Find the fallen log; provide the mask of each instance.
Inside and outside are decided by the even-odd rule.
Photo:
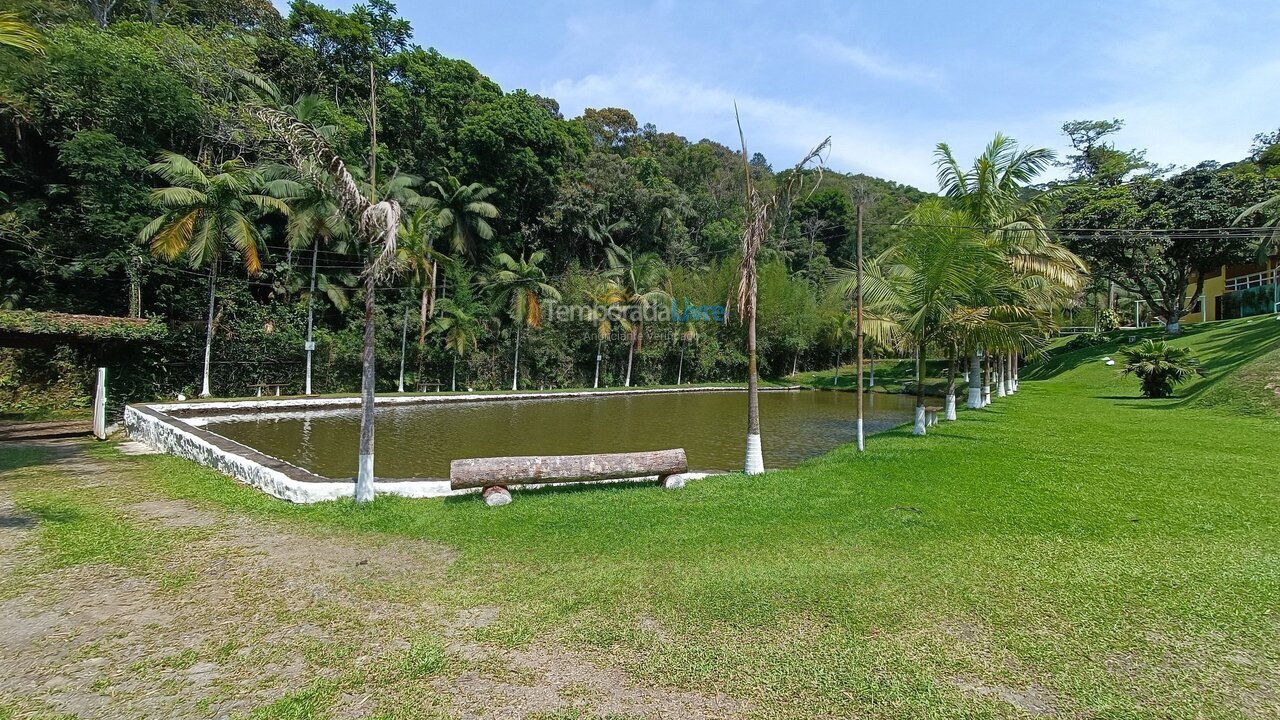
[[[664,481],[669,476],[683,474],[689,470],[684,449],[645,452],[557,456],[530,456],[458,459],[451,462],[450,476],[451,488],[455,490],[514,485],[564,483],[655,476]]]

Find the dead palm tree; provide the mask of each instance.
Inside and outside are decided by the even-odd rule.
[[[820,169],[816,180],[820,181],[823,154],[831,144],[829,137],[813,148],[795,167],[775,194],[767,198],[760,193],[754,181],[744,134],[735,103],[735,111],[740,137],[745,184],[745,203],[746,221],[742,235],[738,281],[734,301],[741,322],[747,326],[748,386],[747,437],[744,470],[745,474],[758,474],[764,472],[759,416],[756,312],[758,296],[758,282],[757,261],[758,255],[773,225],[779,205],[785,201],[789,206],[792,196],[800,191],[808,176],[807,168],[814,163]]]
[[[387,198],[380,202],[364,193],[342,159],[317,129],[286,112],[265,105],[253,104],[248,108],[251,115],[261,122],[270,137],[283,143],[293,165],[304,173],[323,173],[332,182],[341,207],[357,230],[357,235],[368,251],[364,272],[365,286],[365,319],[362,355],[362,408],[358,472],[355,491],[356,502],[370,502],[374,496],[374,344],[375,294],[377,280],[395,268],[397,258],[396,247],[402,205],[395,199]],[[376,115],[372,123],[374,130],[371,144],[376,150]],[[377,188],[375,176],[372,185]]]

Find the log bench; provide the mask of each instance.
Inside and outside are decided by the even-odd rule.
[[[683,486],[688,467],[685,451],[680,448],[660,451],[556,456],[525,456],[461,459],[453,460],[450,467],[450,485],[453,490],[480,488],[486,504],[490,506],[504,505],[512,501],[509,486],[556,484],[614,480],[655,476],[666,489],[677,489]]]
[[[939,422],[938,418],[939,414],[943,409],[941,406],[925,406],[926,426],[929,427],[936,426]]]

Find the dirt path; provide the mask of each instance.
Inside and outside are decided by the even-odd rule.
[[[746,711],[732,700],[637,685],[624,674],[547,643],[506,650],[483,643],[484,628],[503,619],[497,609],[481,607],[448,612],[426,599],[448,584],[452,550],[429,543],[306,535],[297,530],[198,508],[185,502],[149,497],[130,471],[133,461],[90,458],[82,441],[52,440],[35,443],[49,458],[0,473],[0,718],[67,716],[82,718],[590,718],[732,718]],[[0,443],[0,457],[18,446]]]

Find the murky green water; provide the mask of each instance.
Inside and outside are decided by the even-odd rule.
[[[448,477],[450,461],[457,458],[549,454],[575,454],[685,448],[692,470],[741,470],[745,448],[745,392],[705,392],[678,394],[624,395],[417,405],[377,410],[375,472],[380,477]],[[258,417],[207,425],[209,429],[266,453],[328,477],[349,477],[355,474],[359,424],[358,409]],[[764,457],[768,468],[790,467],[854,439],[856,403],[853,393],[797,391],[760,393],[760,404]],[[867,394],[865,430],[870,434],[910,420],[913,397]]]

